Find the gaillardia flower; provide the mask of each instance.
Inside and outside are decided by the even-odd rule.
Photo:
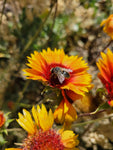
[[[75,135],[73,131],[69,130],[62,130],[62,129],[58,131],[54,129],[52,129],[52,127],[54,120],[54,118],[51,108],[48,113],[44,105],[43,104],[41,109],[38,104],[37,108],[36,110],[34,106],[32,109],[32,113],[34,120],[34,122],[31,115],[28,111],[24,109],[23,112],[23,116],[20,112],[19,115],[19,119],[17,119],[17,121],[23,129],[24,128],[28,133],[28,137],[23,141],[22,146],[20,149],[18,148],[10,148],[4,150],[78,150],[79,149],[74,147],[79,144],[79,140],[78,142],[77,137],[79,135]],[[38,129],[37,127],[38,125]]]
[[[105,87],[107,90],[109,95],[109,99],[110,99],[108,103],[112,106],[113,106],[113,54],[111,50],[109,49],[107,49],[107,53],[106,54],[102,52],[101,53],[102,59],[99,59],[98,63],[97,61],[97,65],[100,71],[100,73],[98,73],[98,76],[101,81],[105,86]]]
[[[111,14],[107,19],[102,21],[100,25],[103,26],[104,25],[103,31],[108,34],[111,38],[112,40],[113,38],[113,14]]]
[[[2,111],[0,111],[0,128],[4,125],[5,121],[5,119],[4,115]]]
[[[47,83],[49,86],[54,87],[61,89],[71,90],[77,94],[80,95],[84,96],[84,92],[88,92],[88,88],[92,85],[90,84],[91,80],[91,75],[87,73],[88,67],[84,60],[82,60],[82,57],[74,56],[69,56],[64,53],[63,49],[55,49],[53,52],[49,47],[46,52],[46,49],[39,53],[40,52],[35,51],[34,54],[31,54],[31,57],[28,57],[28,62],[30,63],[26,64],[31,68],[28,68],[23,70],[27,73],[24,75],[26,75],[28,79],[39,80],[40,80]]]

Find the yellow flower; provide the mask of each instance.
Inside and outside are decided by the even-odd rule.
[[[40,52],[35,51],[34,54],[31,54],[31,57],[28,57],[28,62],[30,63],[26,64],[31,68],[24,69],[24,72],[26,72],[25,76],[26,75],[28,79],[39,80],[40,80],[46,83],[50,86],[52,87],[56,87],[60,89],[65,89],[70,91],[70,90],[79,95],[85,96],[83,95],[85,94],[83,93],[88,92],[88,88],[91,87],[91,83],[90,85],[91,79],[91,75],[87,73],[88,67],[84,60],[82,60],[82,57],[74,56],[69,56],[64,53],[63,49],[55,49],[53,52],[49,47],[46,52],[46,49],[39,53]]]
[[[71,149],[75,147],[75,145],[78,145],[80,143],[78,142],[80,141],[76,140],[78,136],[79,135],[74,136],[76,135],[72,132],[74,131],[67,130],[65,131],[61,134],[62,138],[62,141],[65,147],[70,148],[71,148]]]
[[[37,149],[44,150],[76,150],[78,149],[74,147],[79,144],[79,140],[78,142],[77,137],[79,135],[75,135],[73,131],[69,130],[65,130],[61,129],[62,130],[57,131],[54,129],[52,129],[52,127],[54,120],[54,116],[50,108],[49,112],[48,113],[44,105],[42,103],[42,107],[40,108],[38,104],[37,108],[36,110],[34,106],[32,109],[32,112],[34,120],[33,122],[33,120],[30,113],[26,110],[24,108],[23,113],[23,115],[19,113],[19,119],[17,119],[17,121],[20,125],[22,127],[28,132],[28,137],[25,139],[24,140],[21,148],[9,148],[4,150],[22,150],[26,149],[27,150],[34,149],[39,150]],[[38,125],[38,129],[37,127]]]
[[[102,21],[100,25],[103,26],[104,25],[103,31],[108,34],[111,38],[112,40],[113,38],[113,14],[111,14],[107,19]]]

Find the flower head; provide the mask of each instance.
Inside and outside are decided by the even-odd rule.
[[[112,40],[113,38],[113,14],[111,14],[107,19],[102,21],[101,24],[102,27],[104,25],[103,31],[108,34],[111,38]]]
[[[102,59],[99,59],[98,63],[97,61],[97,65],[100,71],[100,73],[98,73],[98,76],[99,78],[105,86],[106,90],[107,89],[110,99],[110,101],[113,99],[113,54],[111,50],[109,49],[107,49],[107,53],[106,54],[102,52],[101,53]],[[110,104],[110,102],[108,103]]]
[[[77,135],[75,135],[73,131],[67,130],[61,130],[57,131],[54,129],[52,129],[52,127],[54,120],[54,116],[50,108],[49,112],[48,113],[44,105],[43,104],[41,109],[38,105],[36,110],[33,106],[32,110],[32,114],[34,119],[34,122],[33,120],[30,113],[26,110],[24,108],[23,112],[23,116],[20,112],[19,115],[19,119],[17,119],[17,121],[20,125],[22,127],[28,132],[28,137],[23,141],[22,148],[18,149],[14,148],[5,149],[8,150],[46,150],[69,150],[73,149],[77,150],[78,149],[74,147],[79,144],[79,141],[77,139]],[[37,127],[38,125],[38,129]]]
[[[87,63],[84,62],[84,60],[82,60],[82,57],[78,58],[78,56],[71,56],[65,55],[64,51],[59,49],[57,50],[56,48],[53,52],[49,47],[46,52],[46,49],[39,53],[40,52],[35,51],[34,54],[31,54],[31,57],[28,57],[28,62],[30,63],[26,64],[31,68],[24,69],[24,70],[26,73],[27,78],[35,80],[40,80],[47,83],[48,85],[52,87],[56,87],[60,89],[64,89],[71,90],[77,94],[80,95],[84,95],[84,93],[88,91],[88,89],[91,85],[90,86],[91,78],[91,74],[90,76],[87,72],[88,68]]]
[[[3,126],[5,122],[5,118],[3,112],[0,111],[0,127],[2,127]]]

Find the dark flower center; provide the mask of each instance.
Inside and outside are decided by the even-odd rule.
[[[62,85],[64,83],[65,79],[71,78],[70,77],[70,72],[72,72],[72,70],[61,67],[57,67],[59,66],[52,68],[51,67],[51,71],[50,69],[51,73],[50,79],[51,85],[56,86]]]

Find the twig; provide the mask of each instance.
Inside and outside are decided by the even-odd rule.
[[[4,13],[5,5],[7,0],[4,0],[3,5],[2,12],[1,13],[0,24],[1,26],[3,14]]]
[[[54,25],[55,25],[55,21],[57,12],[57,9],[58,5],[56,1],[56,3],[55,12],[53,18],[53,23],[51,28],[53,29]],[[51,29],[50,33],[52,31]]]
[[[23,129],[19,128],[13,128],[11,129],[7,129],[8,132],[17,131],[21,131]]]
[[[16,111],[18,106],[22,106],[20,102],[22,100],[24,92],[25,92],[29,84],[30,84],[30,80],[27,80],[22,90],[22,91],[19,96],[17,100],[16,101],[14,109],[14,113]]]
[[[30,83],[30,80],[27,80],[20,95],[18,99],[17,100],[17,104],[20,103],[21,99],[22,99],[23,95],[27,88]]]
[[[111,44],[113,40],[111,38],[110,40],[106,46],[105,46],[101,52],[104,52],[109,45],[110,47],[110,43]],[[97,58],[95,58],[89,63],[91,66],[100,55],[100,52],[99,52],[96,57]]]
[[[28,42],[25,46],[20,56],[20,58],[31,45],[38,36],[40,33],[40,32],[45,24],[45,23],[49,17],[52,11],[53,7],[52,6],[48,14],[40,26],[35,34]]]
[[[57,9],[58,5],[56,0],[56,5],[54,14],[53,18],[53,22],[51,28],[51,29],[48,35],[49,35],[49,38],[45,44],[45,48],[46,47],[51,38],[52,33],[55,23],[56,16],[57,12]]]
[[[103,112],[107,111],[109,109],[104,109],[102,110],[101,110],[95,113],[91,112],[92,113],[86,113],[80,114],[79,113],[78,118],[80,117],[84,117],[96,115]]]
[[[113,114],[110,114],[109,116],[96,119],[87,121],[86,122],[78,123],[74,123],[72,126],[72,127],[81,126],[88,124],[90,124],[101,120],[113,117]]]

